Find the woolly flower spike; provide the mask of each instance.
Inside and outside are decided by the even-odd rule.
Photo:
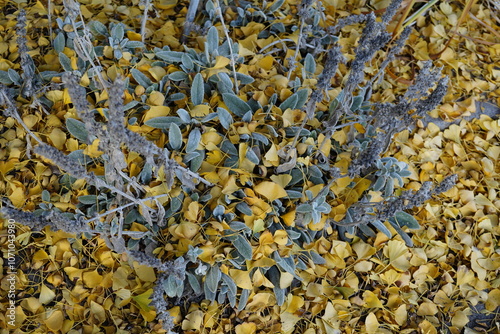
[[[26,27],[26,13],[24,9],[22,9],[19,14],[17,18],[16,31],[18,37],[16,41],[18,45],[18,51],[20,56],[21,66],[23,73],[24,84],[23,85],[21,94],[26,97],[31,97],[39,87],[39,82],[37,77],[35,74],[35,65],[32,58],[28,53],[27,41],[26,34],[27,34]]]
[[[52,161],[56,165],[60,168],[69,173],[75,177],[80,179],[84,179],[88,181],[94,181],[93,179],[81,165],[75,160],[65,155],[55,148],[43,143],[41,143],[34,148],[34,152]]]
[[[41,231],[45,226],[49,226],[53,231],[62,230],[68,233],[79,233],[87,231],[88,227],[82,219],[69,219],[62,214],[55,211],[44,212],[41,216],[34,215],[33,213],[23,211],[8,207],[2,207],[0,212],[8,218],[16,221],[16,222],[29,227],[34,231]]]
[[[458,175],[457,174],[453,174],[449,176],[448,176],[444,179],[441,182],[433,191],[434,194],[439,194],[447,191],[451,189],[456,183],[458,179]]]
[[[162,272],[158,277],[157,281],[153,288],[153,292],[151,296],[151,304],[156,310],[157,318],[163,321],[163,328],[169,333],[174,333],[171,331],[174,327],[173,318],[170,314],[168,310],[169,307],[167,303],[164,298],[164,286],[168,278],[168,274]]]
[[[29,227],[35,231],[40,231],[46,226],[50,226],[52,223],[42,217],[36,216],[32,213],[23,211],[8,207],[2,207],[0,211],[6,218],[15,220],[18,223]]]
[[[89,104],[86,98],[86,91],[84,87],[80,86],[78,77],[70,72],[66,72],[62,74],[62,81],[67,89],[71,98],[73,104],[79,116],[86,124],[94,121],[93,115],[89,109]]]
[[[386,9],[384,14],[382,17],[382,22],[386,24],[388,24],[391,20],[394,15],[395,15],[396,11],[400,6],[402,2],[402,0],[393,0]]]

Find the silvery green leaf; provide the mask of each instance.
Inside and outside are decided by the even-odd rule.
[[[155,128],[166,129],[170,127],[170,124],[174,123],[179,126],[183,124],[183,122],[179,117],[171,116],[161,116],[163,117],[158,117],[150,119],[145,122],[145,125]]]
[[[19,86],[21,86],[21,78],[19,74],[14,70],[10,68],[9,68],[7,72],[9,77],[12,82]]]
[[[140,71],[134,68],[132,69],[131,70],[131,74],[138,84],[146,88],[150,87],[152,84],[151,80],[144,74]]]
[[[247,289],[243,289],[240,295],[239,301],[238,304],[238,311],[240,311],[244,309],[248,301],[248,300],[250,293],[251,290]]]
[[[287,137],[294,137],[300,130],[300,132],[299,136],[303,137],[304,136],[310,136],[311,134],[311,132],[309,130],[300,128],[301,127],[295,126],[291,126],[293,127],[286,127],[285,129],[285,133]]]
[[[236,209],[245,215],[250,216],[254,215],[250,207],[246,202],[241,202],[236,205]]]
[[[208,288],[206,282],[203,287],[204,288],[204,292],[205,298],[211,301],[211,302],[215,301],[216,296],[217,296],[216,292],[213,292]]]
[[[225,286],[221,286],[221,288],[219,290],[217,298],[217,302],[220,304],[224,303],[226,296],[228,292],[228,290],[227,286],[223,285]]]
[[[53,42],[54,44],[54,48],[57,53],[60,53],[64,51],[65,45],[65,38],[63,33],[61,32],[59,32]]]
[[[379,176],[373,186],[373,190],[376,191],[380,191],[383,187],[384,186],[386,181],[386,177],[384,176]]]
[[[98,21],[92,21],[88,23],[88,26],[92,34],[95,36],[97,35],[106,36],[108,33],[107,29],[105,25]]]
[[[278,288],[280,287],[275,286],[273,289],[276,299],[276,302],[278,306],[282,306],[284,304],[286,295],[286,289]]]
[[[133,49],[137,48],[141,48],[141,49],[145,47],[144,43],[143,43],[139,41],[127,41],[124,47],[126,48]]]
[[[402,178],[399,174],[395,173],[394,173],[393,177],[398,181],[398,186],[401,187],[403,186],[404,182]]]
[[[175,279],[173,275],[171,275],[167,277],[163,284],[163,288],[168,297],[175,297],[177,293],[177,287]]]
[[[88,137],[88,133],[83,122],[80,121],[72,118],[68,118],[67,120],[66,118],[66,126],[68,130],[74,137],[78,139],[84,143],[88,143],[89,139]]]
[[[298,199],[302,197],[303,196],[302,192],[293,190],[286,190],[288,198],[293,199]]]
[[[203,101],[204,95],[204,86],[203,79],[201,73],[197,73],[194,78],[192,83],[191,92],[191,99],[194,105],[201,105]]]
[[[230,228],[234,231],[241,231],[246,234],[248,234],[252,231],[251,230],[245,223],[238,221],[233,221],[229,223]],[[224,208],[221,204],[221,206],[224,211]],[[233,240],[237,238],[235,236],[235,238]]]
[[[228,93],[224,93],[223,96],[224,103],[225,103],[231,112],[240,117],[243,117],[246,113],[250,111],[251,113],[251,109],[249,105],[244,101],[240,98],[234,94]]]
[[[392,234],[388,228],[379,220],[374,220],[370,222],[370,224],[386,235],[388,238],[392,238]]]
[[[219,42],[219,36],[217,28],[214,26],[213,26],[208,30],[207,37],[207,42],[208,50],[209,54],[212,54],[214,50],[217,50]]]
[[[219,266],[215,265],[210,267],[205,278],[205,285],[208,289],[210,291],[214,293],[217,291],[218,284],[221,279],[222,275]]]
[[[189,112],[182,108],[180,109],[178,109],[177,112],[178,115],[183,122],[187,124],[191,122],[191,117],[189,113]]]
[[[312,208],[311,204],[303,203],[301,204],[299,204],[296,208],[296,212],[301,213],[307,213],[312,212]]]
[[[390,224],[402,238],[405,242],[405,244],[409,247],[413,247],[413,243],[411,239],[406,232],[404,232],[394,218],[389,218],[388,221]]]
[[[224,214],[225,210],[224,206],[222,205],[218,205],[213,211],[213,216],[215,217],[222,216]]]
[[[208,122],[218,117],[218,114],[214,112],[213,112],[209,114],[202,119],[200,120],[202,121],[199,122],[204,123]]]
[[[316,63],[314,57],[311,55],[313,54],[308,53],[304,61],[304,68],[306,72],[306,77],[310,77],[309,78],[313,76],[316,70]]]
[[[188,141],[186,147],[186,152],[189,153],[190,153],[196,150],[201,139],[201,133],[199,129],[200,128],[195,128],[191,130],[188,137]]]
[[[399,175],[402,177],[409,177],[411,174],[412,173],[408,170],[401,170],[403,171],[399,172]]]
[[[219,107],[217,109],[217,113],[221,124],[224,128],[224,129],[228,130],[233,122],[233,119],[231,115],[226,109]]]
[[[135,100],[132,100],[132,101],[128,103],[123,106],[123,111],[125,111],[129,110],[133,108],[139,104],[139,102]],[[133,124],[135,123],[131,123],[129,124]],[[132,120],[132,119],[133,118],[129,119]],[[136,117],[135,119],[137,119]]]
[[[358,227],[366,236],[371,237],[375,237],[376,235],[376,234],[371,228],[364,224],[359,224]]]
[[[42,201],[46,202],[50,202],[51,201],[50,192],[46,190],[43,190],[41,195],[42,199]]]
[[[194,152],[198,152],[199,156],[195,158],[190,161],[190,167],[191,171],[196,172],[200,168],[202,163],[203,163],[205,156],[205,151],[203,150],[199,150]]]
[[[307,100],[309,93],[309,89],[301,89],[299,90],[293,95],[297,95],[297,99],[298,97],[295,107],[295,109],[299,109],[302,108]]]
[[[125,38],[121,40],[118,45],[121,48],[125,48],[127,44],[129,41],[129,39],[127,38]],[[139,43],[141,43],[140,41]]]
[[[314,264],[325,264],[326,262],[326,260],[320,255],[314,251],[310,251],[309,253],[312,259]]]
[[[186,96],[184,93],[176,93],[169,95],[167,98],[168,101],[175,101],[182,100],[187,97]]]
[[[92,162],[92,159],[88,156],[83,153],[84,150],[76,150],[68,154],[68,156],[76,161],[81,165],[84,166]]]
[[[388,197],[392,196],[392,195],[394,191],[394,179],[391,178],[387,178],[387,181],[385,185],[384,193],[384,197]]]
[[[120,41],[123,39],[124,35],[124,26],[122,23],[118,23],[112,28],[111,32],[111,36],[116,40]]]
[[[360,107],[364,100],[364,97],[362,96],[355,96],[353,99],[351,106],[351,111],[355,111],[359,110]]]
[[[230,306],[234,308],[236,305],[236,293],[233,294],[231,290],[229,290],[227,294],[227,298],[228,296]]]
[[[195,151],[196,152],[191,152],[184,155],[183,160],[184,163],[187,163],[193,160],[194,159],[199,157],[200,155],[199,153]]]
[[[295,265],[294,261],[292,257],[287,257],[283,258],[279,255],[278,251],[274,251],[273,253],[273,257],[276,262],[277,265],[283,270],[293,275],[297,278],[301,280],[303,280],[295,274]]]
[[[237,72],[236,75],[237,80],[243,85],[248,84],[249,84],[255,81],[256,80],[252,77],[248,75],[241,73]]]
[[[197,294],[201,293],[201,286],[198,280],[195,275],[192,274],[187,271],[186,270],[186,275],[188,279],[188,281],[190,285],[193,289],[196,295]]]
[[[188,54],[183,54],[181,58],[181,61],[184,67],[189,70],[193,70],[194,66],[193,60],[191,58]]]
[[[399,226],[406,226],[410,228],[411,229],[417,229],[421,228],[417,220],[411,215],[403,211],[400,211],[396,213],[394,218],[395,218]]]
[[[8,85],[14,82],[11,80],[7,71],[0,70],[0,83],[7,85]],[[44,73],[43,71],[42,73]]]
[[[277,0],[269,7],[268,11],[269,13],[273,13],[277,10],[283,5],[284,1],[285,0]]]
[[[98,201],[98,199],[96,195],[84,195],[78,197],[79,202],[83,204],[88,205],[96,204]]]
[[[268,145],[269,143],[269,141],[267,137],[260,133],[256,132],[252,133],[252,139],[262,142],[264,145]]]
[[[220,81],[219,80],[218,85],[219,89],[220,87],[224,88],[224,92],[232,94],[233,83],[230,78],[228,74],[222,72],[216,75]]]
[[[150,180],[151,182],[152,174],[152,168],[151,164],[147,163],[145,163],[145,164],[138,176],[138,180],[144,184],[149,184]]]
[[[120,49],[115,49],[113,50],[114,58],[119,60],[120,59],[121,59],[123,55]]]
[[[168,78],[173,81],[182,81],[187,79],[188,77],[188,75],[184,72],[180,71],[176,71],[168,75]]]
[[[247,112],[243,115],[242,120],[244,122],[250,123],[252,120],[253,115],[251,110]]]
[[[257,165],[259,164],[260,160],[253,150],[250,148],[249,148],[246,154],[246,158],[252,162],[253,163]]]
[[[169,143],[172,150],[179,150],[182,146],[182,133],[178,125],[174,123],[171,123],[169,129],[169,136],[168,134],[169,139]]]
[[[233,244],[238,251],[246,260],[250,260],[252,257],[252,248],[248,240],[242,235],[238,235],[236,239],[233,242]]]
[[[161,52],[156,52],[155,55],[161,59],[171,63],[178,63],[182,62],[182,57],[184,54],[184,52],[170,51],[159,51]]]
[[[232,294],[236,295],[237,289],[237,287],[233,279],[229,276],[223,273],[222,274],[222,279],[224,283],[225,283],[229,290]]]

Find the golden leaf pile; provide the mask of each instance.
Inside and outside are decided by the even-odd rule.
[[[470,122],[463,121],[441,132],[435,124],[399,133],[389,151],[391,156],[408,163],[412,172],[406,189],[417,189],[425,181],[441,181],[447,174],[458,173],[458,185],[413,213],[423,227],[412,236],[415,247],[409,249],[398,236],[390,240],[382,233],[365,241],[356,237],[351,243],[340,241],[323,220],[310,229],[327,230],[328,237],[322,237],[304,248],[317,252],[326,262],[298,272],[302,282],[296,287],[291,273],[281,273],[280,288],[290,288],[283,306],[278,306],[272,289],[274,285],[258,270],[250,275],[251,268],[275,265],[270,253],[278,249],[283,257],[297,250],[283,230],[267,231],[263,220],[272,209],[270,202],[287,196],[285,188],[291,180],[290,175],[274,175],[264,180],[255,179],[253,188],[244,188],[246,181],[254,178],[255,164],[246,157],[247,144],[238,140],[240,135],[262,131],[263,120],[236,124],[228,139],[238,148],[240,168],[230,171],[220,165],[226,154],[217,145],[225,139],[213,129],[204,129],[199,146],[208,151],[199,174],[216,185],[210,193],[215,200],[244,189],[244,202],[252,212],[243,222],[255,233],[261,233],[258,242],[252,242],[252,259],[247,261],[247,271],[221,266],[221,271],[233,278],[238,288],[252,290],[246,307],[239,312],[227,305],[205,300],[174,306],[169,310],[179,329],[186,333],[415,333],[461,333],[470,323],[470,316],[481,312],[488,321],[485,329],[474,323],[476,331],[495,333],[500,322],[500,198],[500,121],[484,116]],[[16,317],[17,333],[165,333],[156,319],[156,311],[149,305],[156,274],[153,269],[133,263],[124,255],[111,252],[101,239],[75,239],[73,235],[46,229],[39,233],[18,225],[16,244],[19,259]],[[433,59],[451,79],[451,86],[443,104],[431,116],[454,119],[477,111],[475,101],[491,101],[500,105],[500,23],[498,10],[488,1],[473,1],[464,21],[461,16],[470,1],[461,0],[454,2],[439,2],[418,19],[406,48],[387,70],[389,74],[373,96],[376,101],[391,101],[413,80],[417,61]],[[90,195],[83,181],[77,181],[68,192],[60,192],[59,171],[30,153],[25,130],[12,118],[0,116],[0,193],[17,207],[32,212],[42,201],[42,190],[50,191],[52,205],[63,211],[74,211],[78,196]],[[230,227],[224,222],[202,220],[204,211],[214,209],[187,197],[182,204],[183,220],[168,225],[162,233],[167,241],[153,251],[160,259],[185,254],[191,246],[197,245],[203,252],[199,258],[210,265],[222,258],[230,258],[228,244],[217,236]],[[39,71],[61,70],[57,55],[50,51],[51,39],[48,35],[48,9],[45,1],[25,2],[0,1],[0,70],[19,69],[14,25],[18,4],[28,12],[28,46]],[[264,105],[275,92],[282,101],[292,94],[287,79],[275,69],[281,62],[274,53],[264,56],[255,52],[280,40],[277,36],[258,38],[265,24],[252,22],[233,31],[245,61],[239,71],[254,78],[254,99]],[[66,87],[46,93],[45,97],[55,104],[49,113],[21,98],[17,98],[24,123],[53,146],[67,153],[81,149],[93,159],[101,156],[97,141],[87,146],[72,138],[64,128],[65,119],[77,117]],[[154,13],[147,22],[149,48],[168,46],[173,50],[183,50],[179,40],[188,2],[175,0],[153,1]],[[85,20],[119,21],[132,27],[139,27],[142,13],[137,1],[114,1],[81,0],[81,10]],[[132,94],[125,92],[125,104],[147,95],[145,102],[150,108],[142,114],[141,122],[127,127],[164,147],[168,140],[165,133],[143,124],[150,119],[171,115],[172,111],[164,105],[165,94],[155,91],[147,94],[141,85]],[[338,221],[369,186],[368,180],[342,178],[331,188],[338,198],[329,215]],[[324,0],[323,4],[328,25],[350,15],[385,9],[389,1],[350,1]],[[128,74],[121,68],[130,65],[130,52],[115,64],[112,50],[105,46],[102,64],[109,79]],[[156,66],[147,55],[134,67],[154,82],[177,70],[173,65],[166,68]],[[280,150],[288,143],[275,143],[263,155],[262,173],[280,163]],[[177,187],[169,191],[163,174],[146,188],[148,197],[171,191],[174,198],[181,190]],[[131,152],[125,156],[130,177],[139,175],[144,162],[138,154]],[[282,8],[280,23],[291,24],[300,1],[288,0]],[[339,43],[346,49],[353,49],[360,32],[346,28],[341,31]],[[227,70],[230,59],[219,56],[213,66],[201,72],[204,78]],[[284,126],[300,122],[303,114],[289,109],[278,114]],[[205,116],[213,111],[210,106],[201,104],[189,110],[191,117]],[[94,92],[92,97],[100,113],[104,113],[106,92]],[[288,226],[295,225],[296,211],[290,210],[279,218]],[[205,37],[200,35],[190,41],[192,47],[202,50]],[[66,47],[64,52],[76,70],[76,52]],[[4,315],[7,304],[3,302],[0,312],[0,328],[8,328]],[[62,2],[52,1],[52,18],[62,11]],[[336,140],[342,144],[348,134],[348,129],[336,132]],[[365,72],[374,74],[383,57],[379,57]],[[6,290],[6,269],[4,265],[1,277],[2,295]],[[209,103],[224,105],[221,96],[210,96]],[[129,40],[140,41],[140,34],[127,31]],[[179,108],[188,107],[188,98],[175,101]],[[309,189],[315,196],[323,186],[310,184]],[[279,38],[298,42],[296,32]],[[144,226],[134,223],[130,231],[147,231]],[[98,166],[90,170],[98,175],[104,174],[104,166]],[[340,66],[339,81],[347,74],[347,67]],[[0,244],[5,245],[7,230],[0,232]],[[303,86],[314,88],[316,79],[308,79]],[[80,83],[87,88],[90,80],[84,75]],[[227,22],[237,10],[227,10]],[[346,192],[345,187],[354,181],[357,185]],[[285,59],[293,55],[293,49],[287,49]],[[306,166],[312,163],[302,156],[300,160]],[[332,91],[327,93],[333,97],[339,92]]]

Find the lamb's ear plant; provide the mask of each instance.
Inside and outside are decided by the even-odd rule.
[[[60,182],[69,188],[76,179],[86,180],[89,195],[81,196],[76,211],[64,213],[47,204],[30,213],[18,210],[5,201],[2,214],[37,230],[46,227],[91,235],[101,235],[111,249],[157,269],[160,273],[151,298],[166,331],[175,328],[168,310],[177,299],[198,296],[221,303],[227,300],[232,307],[242,311],[251,295],[253,286],[238,286],[226,268],[247,272],[250,278],[257,270],[273,283],[277,302],[281,306],[290,287],[279,285],[283,272],[291,275],[299,286],[302,280],[298,272],[325,261],[320,255],[305,247],[325,234],[329,225],[336,228],[340,238],[350,240],[356,236],[375,236],[378,230],[392,238],[395,231],[408,245],[413,245],[407,229],[419,228],[418,221],[406,211],[451,188],[457,180],[456,175],[447,176],[437,187],[426,181],[418,191],[402,189],[410,174],[407,164],[391,157],[385,157],[393,136],[436,107],[446,93],[447,81],[430,62],[424,62],[413,85],[393,103],[372,103],[371,96],[385,68],[405,44],[411,29],[406,28],[381,64],[379,73],[365,81],[364,69],[392,37],[385,29],[402,1],[393,0],[379,21],[373,13],[349,17],[328,28],[318,22],[324,17],[320,1],[302,1],[298,12],[300,24],[289,30],[299,30],[298,42],[281,41],[294,55],[282,64],[287,72],[289,93],[284,99],[276,93],[262,100],[253,96],[254,77],[238,71],[245,58],[239,55],[239,45],[233,41],[220,3],[208,0],[205,7],[207,30],[205,48],[202,52],[184,46],[184,51],[173,51],[167,46],[151,50],[152,65],[170,70],[155,83],[137,68],[130,68],[128,79],[118,76],[112,83],[103,76],[100,49],[93,44],[97,40],[111,46],[116,62],[127,48],[144,49],[142,42],[132,43],[124,38],[124,26],[120,23],[108,27],[96,21],[86,26],[77,4],[72,0],[64,0],[68,22],[73,28],[73,35],[58,32],[54,42],[64,72],[57,74],[69,93],[77,118],[67,118],[67,131],[84,145],[96,147],[99,153],[91,160],[81,150],[66,154],[39,139],[34,152],[63,172]],[[150,245],[186,221],[184,210],[193,203],[207,209],[196,209],[195,225],[204,228],[212,221],[221,227],[213,237],[231,249],[228,257],[210,263],[201,261],[202,250],[194,245],[167,260],[154,257]],[[154,92],[162,94],[172,111],[168,116],[153,117],[143,123],[167,138],[162,148],[129,128],[147,111],[146,98]],[[252,247],[266,231],[283,236],[283,244],[289,251],[274,250],[269,259],[273,265],[247,268],[254,255]],[[237,9],[237,22],[272,21],[285,3],[281,0],[260,9],[240,0],[245,6]],[[359,22],[365,25],[352,60],[348,62],[337,42],[340,29]],[[199,173],[207,167],[228,170],[227,177],[236,180],[236,173],[241,173],[240,188],[216,186]],[[331,214],[333,202],[361,183],[366,185],[359,198],[347,207],[344,218],[335,220]],[[106,91],[108,99],[102,114],[87,101],[87,89],[79,83],[84,74],[98,79],[88,88]],[[29,95],[33,88],[8,88],[2,85],[0,89],[0,104],[7,106],[5,115],[22,121],[10,97],[14,94]],[[343,62],[350,69],[345,82],[334,99],[327,101],[338,68]],[[144,162],[137,176],[128,175],[126,153],[139,155]],[[136,116],[125,115],[132,105],[124,105],[124,96],[135,90],[143,92],[143,100],[134,104]],[[292,124],[279,123],[276,116],[299,112],[302,119]],[[76,72],[62,50],[74,46],[79,68]],[[19,78],[11,72],[0,72],[0,83],[15,85]],[[288,29],[281,23],[273,23],[261,34],[273,34]],[[258,125],[259,131],[241,131],[235,142],[233,134],[240,125]],[[129,231],[132,221],[144,225],[148,232]],[[187,39],[194,17],[190,11],[183,39]],[[33,69],[28,57],[20,59],[26,74]],[[221,71],[209,71],[221,60],[229,60]],[[105,175],[97,175],[89,170],[97,165],[104,167]],[[350,181],[342,192],[334,185],[346,178]],[[269,46],[260,51],[261,55],[282,52]],[[317,79],[314,89],[305,88],[305,80]],[[161,193],[153,193],[151,184],[164,184]],[[265,162],[267,153],[275,150],[274,163]],[[340,131],[346,134],[342,142],[334,135]],[[372,193],[380,194],[382,201],[372,201]],[[283,218],[291,212],[296,216],[292,222]],[[246,223],[246,218],[259,215],[252,224]],[[277,180],[288,180],[284,186],[276,187]],[[220,22],[223,35],[212,25]],[[217,139],[209,143],[203,137],[209,135]],[[306,53],[315,48],[318,58]],[[151,3],[145,1],[144,18]],[[315,193],[308,189],[317,185],[320,189]],[[207,103],[206,96],[218,97]],[[265,187],[274,187],[275,192],[268,192]],[[262,203],[258,210],[254,207],[256,202]],[[315,76],[320,64],[323,70]],[[141,34],[144,41],[144,20]]]

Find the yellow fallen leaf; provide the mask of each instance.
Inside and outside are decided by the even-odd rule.
[[[273,201],[276,199],[288,196],[284,188],[277,184],[278,183],[267,181],[263,181],[256,186],[254,187],[254,191],[259,194],[267,198],[268,200]]]
[[[63,323],[64,317],[62,311],[58,310],[56,310],[51,313],[50,314],[44,321],[45,324],[49,330],[56,332],[60,331],[63,325]]]
[[[139,265],[135,266],[135,272],[140,280],[141,280],[145,282],[152,282],[156,281],[156,276],[153,268],[149,266],[145,265]]]
[[[50,303],[55,297],[55,292],[51,289],[50,289],[44,284],[42,284],[39,298],[40,303],[45,304]]]
[[[243,289],[252,289],[253,287],[248,271],[241,270],[235,269],[230,269],[229,272],[229,276],[233,279],[237,286]]]
[[[380,325],[377,319],[377,316],[372,312],[370,312],[366,318],[365,322],[366,328],[366,332],[369,334],[376,334]]]
[[[437,307],[434,303],[430,302],[424,302],[420,304],[418,309],[417,311],[417,315],[422,316],[430,316],[434,315],[439,312],[438,311]]]
[[[90,305],[90,309],[91,313],[99,323],[103,323],[106,319],[105,309],[99,304],[93,301],[91,301]]]
[[[383,308],[383,304],[382,303],[377,296],[373,292],[366,290],[363,294],[363,299],[365,303],[365,306],[369,308]]]
[[[200,310],[196,310],[186,315],[186,319],[182,322],[182,329],[186,331],[189,330],[194,330],[199,331],[201,327],[204,316],[204,312]]]
[[[492,289],[488,294],[488,298],[485,304],[485,307],[488,311],[493,312],[494,312],[499,305],[500,307],[500,289],[496,288],[497,289]]]
[[[83,276],[83,280],[84,284],[90,288],[92,288],[96,287],[100,285],[103,279],[103,276],[99,274],[95,269],[94,271],[84,272],[82,276]]]
[[[250,323],[246,323],[248,322],[241,324],[240,324],[235,327],[235,330],[236,334],[255,334],[256,332],[256,328],[257,328],[256,324],[252,322]]]

